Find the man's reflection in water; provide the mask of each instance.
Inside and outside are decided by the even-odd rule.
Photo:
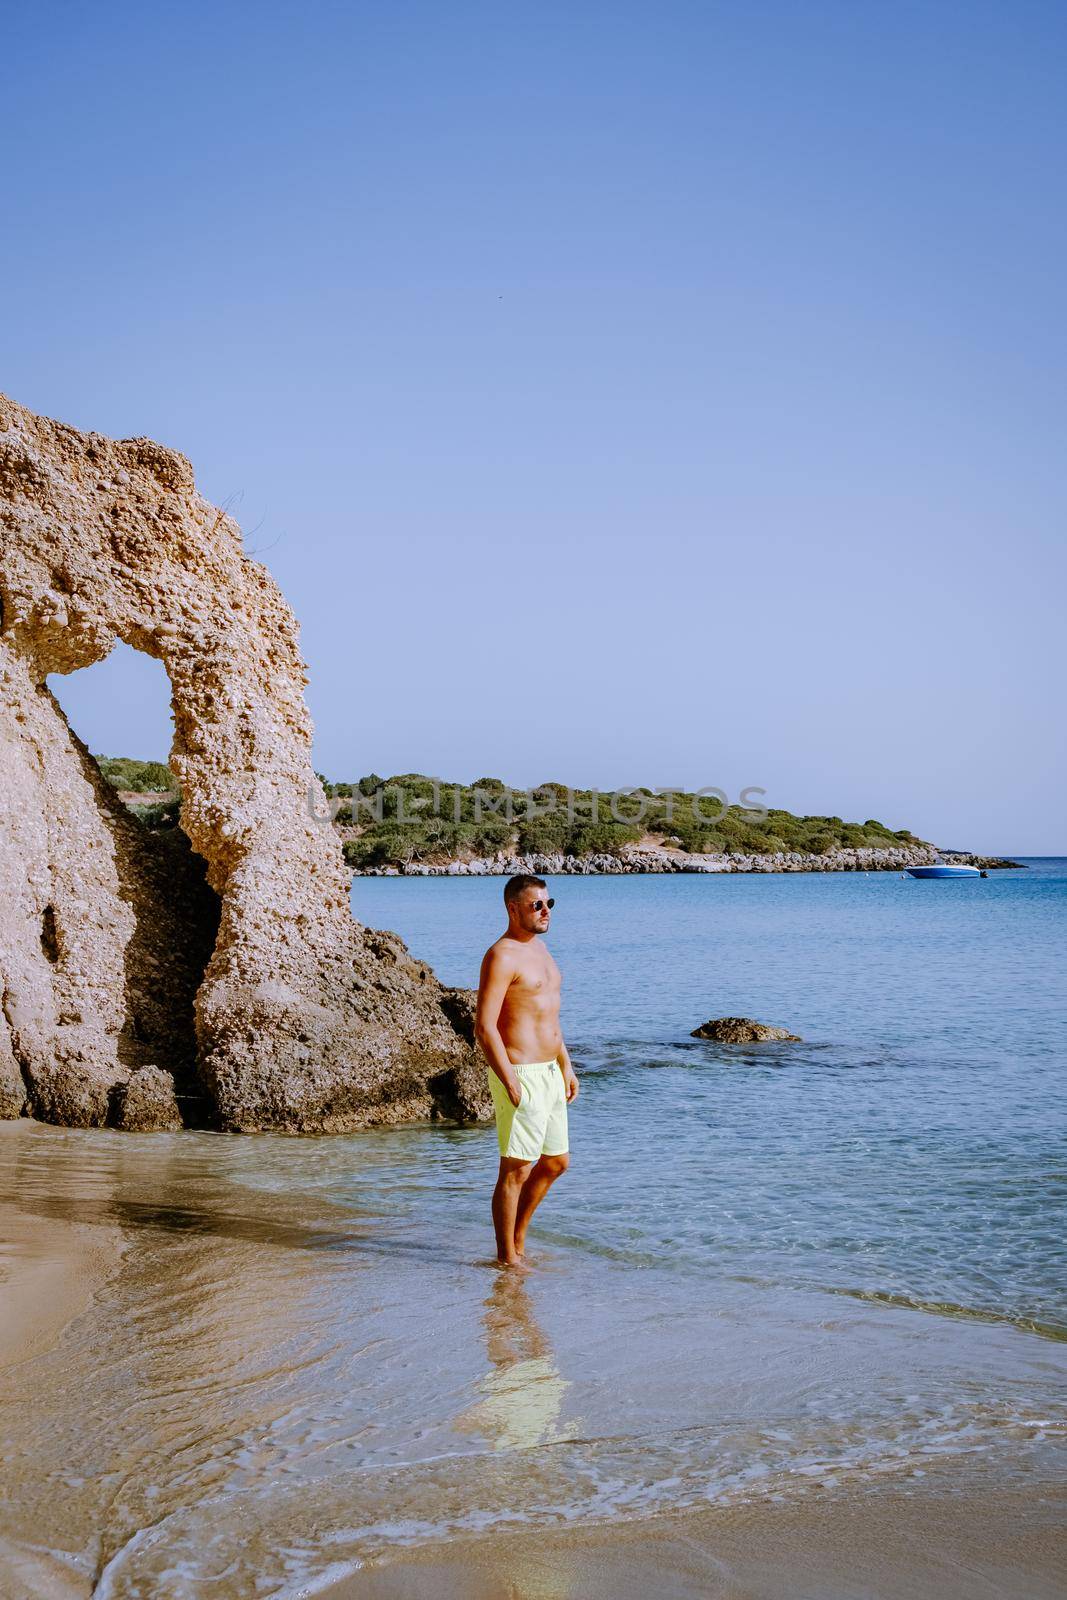
[[[562,1434],[557,1430],[564,1395],[569,1385],[558,1372],[550,1343],[537,1321],[526,1285],[519,1273],[500,1273],[486,1302],[483,1319],[490,1370],[479,1382],[482,1399],[455,1420],[459,1431],[480,1433],[498,1450],[515,1450],[570,1436],[568,1431]]]

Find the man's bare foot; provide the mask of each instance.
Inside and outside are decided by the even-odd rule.
[[[529,1270],[528,1264],[519,1252],[514,1255],[509,1257],[498,1257],[497,1263],[500,1267],[509,1269],[522,1271]]]

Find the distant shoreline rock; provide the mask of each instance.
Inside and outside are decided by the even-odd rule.
[[[726,854],[698,855],[676,850],[631,846],[614,853],[593,853],[580,856],[557,854],[502,855],[436,863],[421,862],[354,869],[353,877],[434,876],[510,876],[524,872],[542,876],[698,873],[748,873],[905,871],[909,866],[928,865],[940,860],[987,869],[1019,869],[1019,862],[956,852],[948,854],[931,847],[909,848],[839,848],[820,856],[791,851],[765,855]]]

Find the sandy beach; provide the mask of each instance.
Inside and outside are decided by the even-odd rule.
[[[619,1600],[642,1600],[656,1592],[681,1600],[872,1600],[909,1600],[934,1593],[942,1600],[1061,1600],[1067,1592],[1067,1488],[998,1485],[973,1462],[961,1467],[937,1467],[906,1483],[854,1486],[844,1493],[813,1483],[797,1496],[574,1528],[555,1522],[392,1549],[341,1581],[268,1590],[289,1600],[318,1593],[326,1600]],[[48,1354],[121,1268],[125,1233],[98,1214],[92,1223],[26,1211],[7,1200],[0,1212],[0,1371],[20,1365],[31,1383],[35,1360]],[[97,1591],[97,1585],[45,1550],[7,1548],[4,1595],[71,1600]],[[18,1137],[18,1127],[0,1126],[0,1139]],[[159,1595],[197,1592],[164,1584]],[[544,1358],[526,1349],[527,1367]],[[107,1593],[141,1593],[120,1587]]]
[[[427,1128],[325,1141],[60,1130],[22,1120],[0,1128],[0,1222],[5,1276],[0,1304],[5,1491],[0,1507],[0,1593],[22,1600],[296,1600],[300,1597],[622,1597],[711,1595],[1049,1600],[1065,1593],[1061,1389],[1067,1345],[1012,1327],[672,1271],[542,1238],[525,1282],[499,1273],[485,1258],[479,1184],[494,1147],[483,1131]],[[421,1222],[428,1178],[449,1209],[448,1237],[426,1238]]]
[[[68,1325],[91,1305],[96,1292],[119,1267],[123,1248],[122,1230],[104,1223],[83,1224],[64,1218],[54,1219],[26,1213],[9,1202],[0,1207],[0,1371],[46,1353],[55,1345]],[[11,1136],[18,1124],[0,1123],[0,1139]]]
[[[581,1530],[549,1529],[449,1544],[445,1549],[404,1552],[322,1592],[325,1600],[645,1600],[656,1593],[680,1600],[903,1600],[936,1595],[939,1600],[1059,1600],[1067,1593],[1067,1490],[1009,1493],[965,1487],[958,1480],[904,1492],[883,1490],[847,1496],[810,1494],[801,1504],[745,1506]]]
[[[853,1485],[843,1493],[813,1481],[798,1495],[574,1528],[557,1521],[391,1549],[340,1581],[265,1590],[291,1600],[317,1593],[329,1600],[640,1600],[652,1593],[740,1600],[905,1600],[936,1593],[940,1600],[1061,1600],[1067,1592],[1067,1489],[1044,1482],[1006,1487],[978,1462],[929,1468],[905,1483]],[[22,1364],[27,1379],[121,1268],[125,1233],[99,1215],[91,1223],[27,1212],[8,1201],[0,1211],[0,1370]],[[96,1585],[44,1551],[7,1549],[5,1595],[75,1597],[97,1592]],[[199,1592],[180,1583],[153,1591],[167,1596]],[[542,1354],[525,1349],[526,1365],[546,1365]],[[120,1585],[101,1592],[126,1595],[145,1591]],[[0,1137],[18,1138],[19,1128],[7,1125]],[[515,1447],[531,1443],[513,1426]]]

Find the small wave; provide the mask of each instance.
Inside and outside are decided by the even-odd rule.
[[[1055,1341],[1067,1342],[1067,1325],[1056,1321],[1048,1321],[1024,1314],[984,1307],[967,1306],[950,1300],[925,1298],[901,1292],[852,1288],[847,1286],[824,1286],[828,1292],[867,1302],[951,1317],[972,1322],[1006,1325]]]
[[[856,1420],[836,1425],[783,1420],[778,1427],[693,1428],[617,1436],[562,1438],[501,1453],[446,1454],[285,1485],[276,1482],[201,1499],[131,1534],[101,1567],[97,1600],[126,1600],[163,1591],[177,1600],[199,1600],[223,1582],[229,1600],[269,1595],[275,1600],[309,1592],[394,1550],[509,1528],[579,1526],[645,1517],[659,1512],[787,1499],[892,1477],[921,1476],[933,1463],[986,1457],[995,1446],[1003,1469],[1031,1472],[1032,1449],[1048,1436],[1049,1418],[982,1407],[905,1412],[872,1428]]]

